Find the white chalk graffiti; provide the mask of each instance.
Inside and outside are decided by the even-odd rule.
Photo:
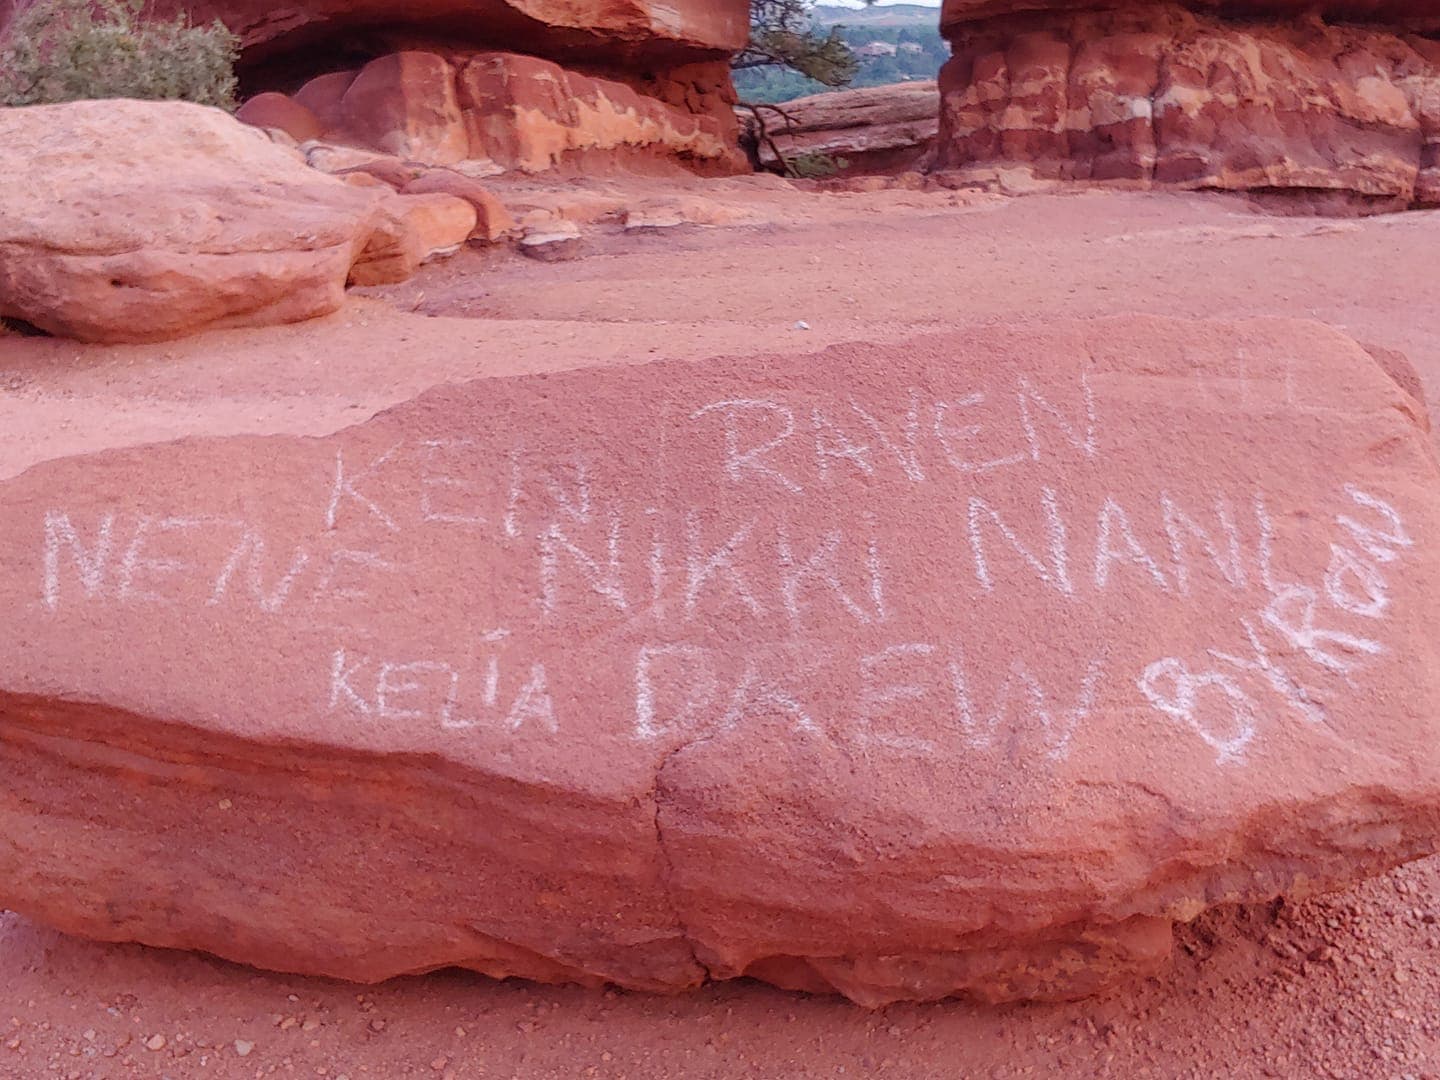
[[[67,513],[52,511],[46,514],[44,525],[43,578],[42,591],[46,605],[53,611],[59,607],[61,596],[61,548],[67,548],[79,573],[86,598],[93,597],[102,590],[106,566],[110,558],[114,536],[115,513],[107,513],[100,518],[94,539],[88,550]]]
[[[507,631],[499,630],[481,634],[481,653],[487,656],[478,699],[463,686],[462,670],[448,662],[430,659],[401,662],[375,660],[340,647],[333,651],[329,674],[328,709],[383,721],[424,721],[445,730],[464,731],[483,727],[512,733],[532,727],[554,736],[559,730],[545,665],[537,661],[523,666],[524,676],[511,682],[518,686],[504,708],[501,697],[502,667],[498,650],[509,635]],[[478,711],[468,713],[462,706],[462,692],[467,703],[479,705]]]
[[[984,537],[986,524],[999,534],[1041,581],[1067,596],[1073,595],[1075,589],[1069,575],[1068,533],[1059,506],[1057,493],[1049,487],[1041,487],[1040,496],[1044,514],[1048,564],[1034,553],[991,505],[976,495],[969,499],[969,534],[977,582],[987,591],[995,590],[996,582]]]
[[[787,406],[771,401],[739,399],[716,402],[705,406],[694,413],[692,419],[698,419],[717,410],[724,418],[725,474],[733,485],[744,483],[753,475],[773,483],[794,494],[802,494],[804,488],[764,460],[772,452],[788,441],[795,434],[796,424],[793,411]],[[741,416],[758,414],[778,418],[778,431],[756,445],[740,449],[744,434],[740,421]]]
[[[396,444],[375,459],[360,473],[347,473],[343,450],[336,453],[334,478],[325,517],[327,530],[336,530],[342,508],[348,500],[359,505],[392,532],[398,532],[400,527],[392,516],[357,488],[356,484],[374,477],[386,464],[392,460],[405,443],[401,442]]]
[[[813,406],[798,411],[801,417],[809,416],[808,439],[803,439],[795,406],[774,399],[738,398],[715,401],[695,410],[689,419],[698,424],[713,416],[720,418],[723,448],[721,472],[731,485],[755,484],[764,490],[802,496],[811,489],[857,477],[885,475],[915,485],[933,482],[944,466],[962,476],[980,474],[1066,454],[1078,454],[1082,460],[1100,456],[1100,426],[1095,396],[1087,373],[1078,377],[1080,403],[1070,405],[1073,415],[1043,395],[1023,374],[1014,380],[1014,413],[1002,413],[994,396],[980,390],[952,399],[928,400],[919,388],[910,388],[904,408],[889,416],[852,398],[843,411]]]
[[[1306,584],[1278,582],[1272,569],[1274,526],[1261,498],[1254,502],[1260,530],[1260,575],[1271,596],[1257,619],[1247,616],[1237,620],[1250,650],[1249,658],[1216,647],[1205,650],[1209,659],[1225,667],[1192,670],[1181,657],[1165,657],[1147,666],[1136,683],[1150,705],[1197,735],[1216,752],[1218,764],[1239,763],[1256,735],[1262,708],[1243,680],[1253,678],[1310,725],[1324,724],[1329,719],[1317,693],[1306,684],[1312,674],[1282,664],[1264,641],[1267,630],[1278,648],[1324,674],[1346,682],[1368,660],[1386,653],[1382,642],[1331,621],[1345,615],[1373,621],[1383,620],[1391,604],[1384,568],[1414,545],[1399,514],[1388,502],[1348,484],[1343,491],[1356,506],[1382,516],[1384,527],[1363,524],[1348,512],[1335,515],[1334,523],[1350,534],[1355,546],[1328,542],[1330,557],[1321,589]],[[1221,559],[1214,545],[1202,539],[1213,560],[1230,579],[1242,580],[1238,558]],[[1179,511],[1172,511],[1166,520],[1180,520]],[[1322,608],[1322,596],[1332,610]]]
[[[249,607],[269,615],[284,615],[302,597],[312,605],[364,599],[370,594],[361,585],[360,571],[397,575],[401,567],[374,551],[339,548],[321,553],[302,544],[277,550],[259,527],[246,521],[211,517],[158,517],[141,514],[127,520],[111,512],[98,517],[88,528],[69,512],[51,511],[45,517],[42,563],[42,596],[46,607],[54,613],[67,601],[113,602],[125,605],[185,604],[211,608],[227,605]],[[218,549],[225,551],[221,559],[199,553]]]
[[[1140,689],[1152,706],[1186,726],[1217,752],[1217,763],[1223,764],[1241,760],[1243,751],[1256,734],[1256,705],[1231,676],[1217,671],[1191,672],[1181,659],[1166,658],[1148,665],[1140,679]],[[1208,690],[1224,700],[1227,724],[1219,728],[1204,721],[1199,713],[1202,696]]]
[[[1090,659],[1065,705],[1060,679],[1052,673],[1044,681],[1019,659],[996,680],[992,671],[975,673],[962,648],[933,642],[910,642],[891,645],[857,659],[850,674],[858,685],[852,721],[835,726],[834,711],[808,702],[808,696],[824,697],[824,688],[791,678],[790,664],[774,657],[744,656],[738,661],[724,651],[687,644],[642,646],[635,655],[635,738],[646,742],[679,737],[694,739],[723,734],[748,724],[778,719],[799,734],[830,739],[848,739],[859,745],[910,755],[993,749],[1007,754],[1035,748],[1054,761],[1065,759],[1095,704],[1103,671],[1102,659]]]
[[[1032,765],[1066,761],[1098,723],[1139,716],[1177,746],[1228,767],[1247,761],[1278,721],[1334,732],[1342,699],[1388,651],[1383,628],[1405,596],[1394,576],[1416,542],[1398,509],[1372,491],[1344,484],[1341,510],[1316,523],[1259,491],[1195,491],[1195,481],[1148,491],[1123,477],[1103,488],[1104,430],[1088,374],[1070,383],[1043,392],[1023,374],[944,394],[900,383],[883,406],[858,395],[817,402],[778,388],[722,398],[668,414],[655,456],[636,465],[625,445],[495,441],[483,432],[321,450],[309,503],[280,511],[253,500],[256,521],[173,508],[52,508],[40,522],[39,609],[47,613],[167,605],[215,624],[226,617],[320,635],[317,700],[328,713],[373,725],[426,725],[444,731],[555,736],[594,691],[562,659],[573,649],[618,666],[634,696],[625,736],[662,744],[778,725],[798,738],[835,740],[855,754],[1002,756]],[[1115,627],[1148,604],[1179,621],[1192,610],[1238,610],[1189,653],[1160,641],[1142,670],[1117,670],[1103,641],[1085,641],[1085,627]],[[438,632],[415,632],[407,645],[359,630],[373,612],[433,599]],[[1015,621],[1055,618],[1065,649],[1032,648]],[[980,636],[991,620],[1007,629],[1005,643]]]
[[[297,548],[287,570],[267,591],[264,581],[266,558],[266,541],[260,533],[247,526],[219,574],[207,604],[218,605],[225,597],[232,579],[243,564],[250,597],[259,609],[270,614],[278,613],[285,604],[297,580],[308,564],[310,557],[303,547]]]

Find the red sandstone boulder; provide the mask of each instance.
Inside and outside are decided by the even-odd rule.
[[[348,85],[340,100],[330,137],[350,144],[368,147],[394,156],[437,164],[452,164],[471,156],[456,91],[455,74],[450,64],[438,55],[417,50],[384,56],[365,66]]]
[[[404,161],[396,157],[385,155],[376,155],[360,162],[337,169],[324,169],[343,179],[361,175],[367,176],[397,192],[430,171],[426,166]],[[326,163],[321,156],[316,159],[315,166],[323,168]]]
[[[0,314],[21,318],[51,333],[93,341],[158,340],[212,327],[298,321],[338,309],[348,273],[376,226],[380,200],[308,168],[300,156],[217,110],[181,103],[98,101],[0,110],[0,156],[12,177],[43,178],[44,182],[6,184],[0,191]]]
[[[477,229],[477,210],[469,201],[442,192],[389,196],[383,202],[380,223],[350,271],[349,284],[365,286],[398,283],[409,279],[426,260],[456,252]]]
[[[357,71],[341,71],[324,74],[307,80],[294,95],[294,101],[308,110],[319,119],[322,130],[336,129],[341,126],[343,118],[342,104],[346,94],[358,75]]]
[[[1172,925],[1213,905],[1333,887],[1435,850],[1440,839],[1440,479],[1422,402],[1343,334],[1308,322],[1195,323],[1128,318],[1033,329],[984,328],[887,347],[847,345],[816,356],[592,368],[443,387],[334,436],[195,439],[42,464],[0,487],[0,904],[79,935],[205,950],[254,965],[368,981],[455,964],[487,973],[671,991],[743,974],[874,1003],[963,992],[993,1000],[1078,995],[1166,962]]]
[[[304,142],[320,138],[324,129],[318,117],[308,108],[283,94],[268,92],[259,94],[247,100],[236,112],[236,117],[244,123],[260,128],[283,131],[298,142]]]
[[[1120,182],[1134,186],[1335,192],[1389,206],[1436,205],[1440,176],[1440,46],[1424,39],[1363,28],[1300,24],[1228,23],[1191,14],[1172,4],[1122,11],[1053,16],[1044,23],[1000,19],[969,28],[955,39],[955,55],[940,74],[943,103],[936,165],[976,173],[1020,167],[1043,179]]]
[[[430,170],[401,187],[402,193],[408,195],[440,193],[463,199],[475,209],[477,220],[470,238],[487,242],[497,241],[515,228],[515,221],[500,199],[479,182],[453,170],[439,168]]]
[[[921,166],[932,148],[939,126],[940,95],[936,82],[911,82],[843,91],[823,93],[782,103],[783,116],[771,110],[762,110],[766,126],[780,152],[788,159],[810,155],[822,155],[846,163],[840,171],[850,174],[873,172],[899,173]],[[774,151],[765,140],[759,147],[762,163],[774,164]]]
[[[386,188],[366,190],[311,169],[301,155],[215,109],[175,102],[95,101],[0,110],[0,161],[12,176],[44,177],[44,183],[14,183],[0,189],[0,315],[20,318],[52,334],[99,342],[163,340],[210,328],[298,321],[332,312],[342,304],[347,279],[399,281],[424,260],[459,246],[477,227],[477,212],[471,201],[435,191],[399,197]]]

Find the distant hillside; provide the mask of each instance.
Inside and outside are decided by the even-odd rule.
[[[904,82],[933,80],[950,55],[948,46],[939,33],[939,7],[903,4],[851,9],[833,4],[820,4],[813,9],[813,20],[822,28],[841,25],[840,37],[855,51],[860,65],[851,86],[857,88]],[[745,100],[756,102],[780,102],[827,91],[827,87],[785,67],[760,67],[735,72],[735,86]]]
[[[832,5],[819,4],[813,9],[813,20],[821,26],[841,24],[856,28],[937,28],[939,21],[939,8],[913,4],[899,4],[856,9]]]

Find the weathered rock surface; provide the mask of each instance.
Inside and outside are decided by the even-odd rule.
[[[636,166],[634,148],[706,171],[743,172],[728,61],[747,41],[749,4],[742,0],[682,0],[662,4],[644,0],[435,0],[406,4],[369,0],[309,0],[278,6],[247,1],[217,3],[160,0],[150,6],[162,15],[182,10],[198,21],[219,18],[240,36],[242,46],[241,69],[247,86],[273,91],[301,91],[286,106],[269,99],[254,110],[261,119],[281,118],[280,127],[307,126],[306,109],[357,144],[439,165],[492,156],[490,147],[473,145],[498,137],[506,168],[550,168],[552,155],[586,155],[571,163],[587,172]],[[349,71],[335,71],[347,59]]]
[[[178,102],[96,101],[0,110],[0,164],[12,175],[41,179],[7,185],[0,193],[0,315],[20,318],[49,333],[94,342],[155,341],[213,328],[293,322],[330,313],[342,304],[346,281],[400,280],[426,259],[463,242],[478,227],[475,207],[452,194],[364,190],[308,168],[303,157],[217,110]]]
[[[302,49],[312,43],[358,34],[430,32],[453,42],[513,48],[541,56],[570,56],[619,64],[654,64],[656,58],[679,63],[726,58],[744,45],[748,34],[748,4],[743,0],[672,0],[663,4],[647,0],[424,0],[400,4],[390,0],[306,0],[278,5],[257,0],[161,0],[149,6],[165,14],[184,10],[198,22],[218,18],[239,35],[249,58],[288,49]]]
[[[458,172],[439,168],[428,170],[422,175],[404,184],[400,189],[402,194],[411,195],[442,193],[462,199],[471,205],[476,212],[476,223],[469,238],[485,242],[497,242],[516,227],[512,216],[499,198],[477,181]]]
[[[323,129],[317,116],[307,107],[283,94],[267,91],[245,101],[236,112],[237,118],[250,125],[264,129],[281,131],[299,143],[321,139]]]
[[[1180,0],[1184,7],[1201,12],[1249,18],[1257,16],[1279,16],[1291,18],[1318,15],[1339,20],[1382,23],[1417,29],[1431,29],[1440,24],[1440,2],[1433,0],[1278,0]],[[942,31],[948,34],[963,30],[967,24],[995,17],[1015,14],[1147,6],[1130,0],[997,0],[944,0],[941,15]]]
[[[782,106],[790,121],[767,110],[764,118],[782,154],[789,158],[806,155],[823,155],[846,162],[843,173],[902,172],[923,166],[939,129],[940,95],[936,82],[912,82],[820,94],[787,102]],[[774,164],[774,153],[766,142],[759,147],[762,162]]]
[[[1194,323],[1132,318],[1031,329],[999,328],[773,360],[597,368],[447,386],[331,437],[202,438],[43,464],[0,487],[0,903],[76,934],[204,950],[260,966],[370,980],[457,963],[487,973],[670,990],[746,973],[786,985],[837,989],[864,1003],[965,992],[992,999],[1077,995],[1166,960],[1170,924],[1218,903],[1331,887],[1435,849],[1440,831],[1440,637],[1435,631],[1440,478],[1411,374],[1316,323]]]
[[[1368,27],[1324,25],[1317,20],[1284,23],[1228,22],[1188,12],[1173,4],[1114,11],[995,20],[951,27],[955,54],[942,71],[943,106],[937,165],[976,173],[1022,167],[1040,178],[1153,186],[1236,190],[1333,192],[1386,206],[1440,205],[1440,42]]]
[[[466,164],[475,171],[539,173],[562,167],[587,172],[681,163],[695,171],[729,174],[743,169],[735,121],[728,109],[719,115],[700,114],[638,92],[626,83],[582,76],[549,61],[507,52],[474,53],[449,59],[432,52],[410,51],[379,57],[357,72],[327,74],[302,87],[284,109],[269,94],[258,116],[287,121],[289,127],[306,127],[310,115],[325,140],[430,165]]]
[[[185,104],[108,101],[0,110],[0,154],[9,175],[34,181],[8,184],[0,194],[0,311],[60,335],[95,341],[149,340],[177,336],[205,327],[294,321],[334,311],[342,302],[345,280],[378,220],[378,196],[352,189],[307,167],[298,156],[216,110]]]
[[[406,281],[428,259],[454,253],[477,229],[478,217],[475,205],[454,195],[435,192],[385,199],[382,221],[351,271],[349,281],[356,285],[378,285]]]

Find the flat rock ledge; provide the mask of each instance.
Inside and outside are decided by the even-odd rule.
[[[594,368],[444,386],[331,437],[204,437],[45,463],[0,486],[0,905],[81,936],[199,950],[260,967],[368,982],[455,965],[491,975],[672,991],[743,975],[872,1004],[964,994],[991,1001],[1080,996],[1166,964],[1173,925],[1215,905],[1332,889],[1435,850],[1440,833],[1439,476],[1413,371],[1315,322],[1120,319],[953,332],[896,346],[846,345],[818,355]]]

